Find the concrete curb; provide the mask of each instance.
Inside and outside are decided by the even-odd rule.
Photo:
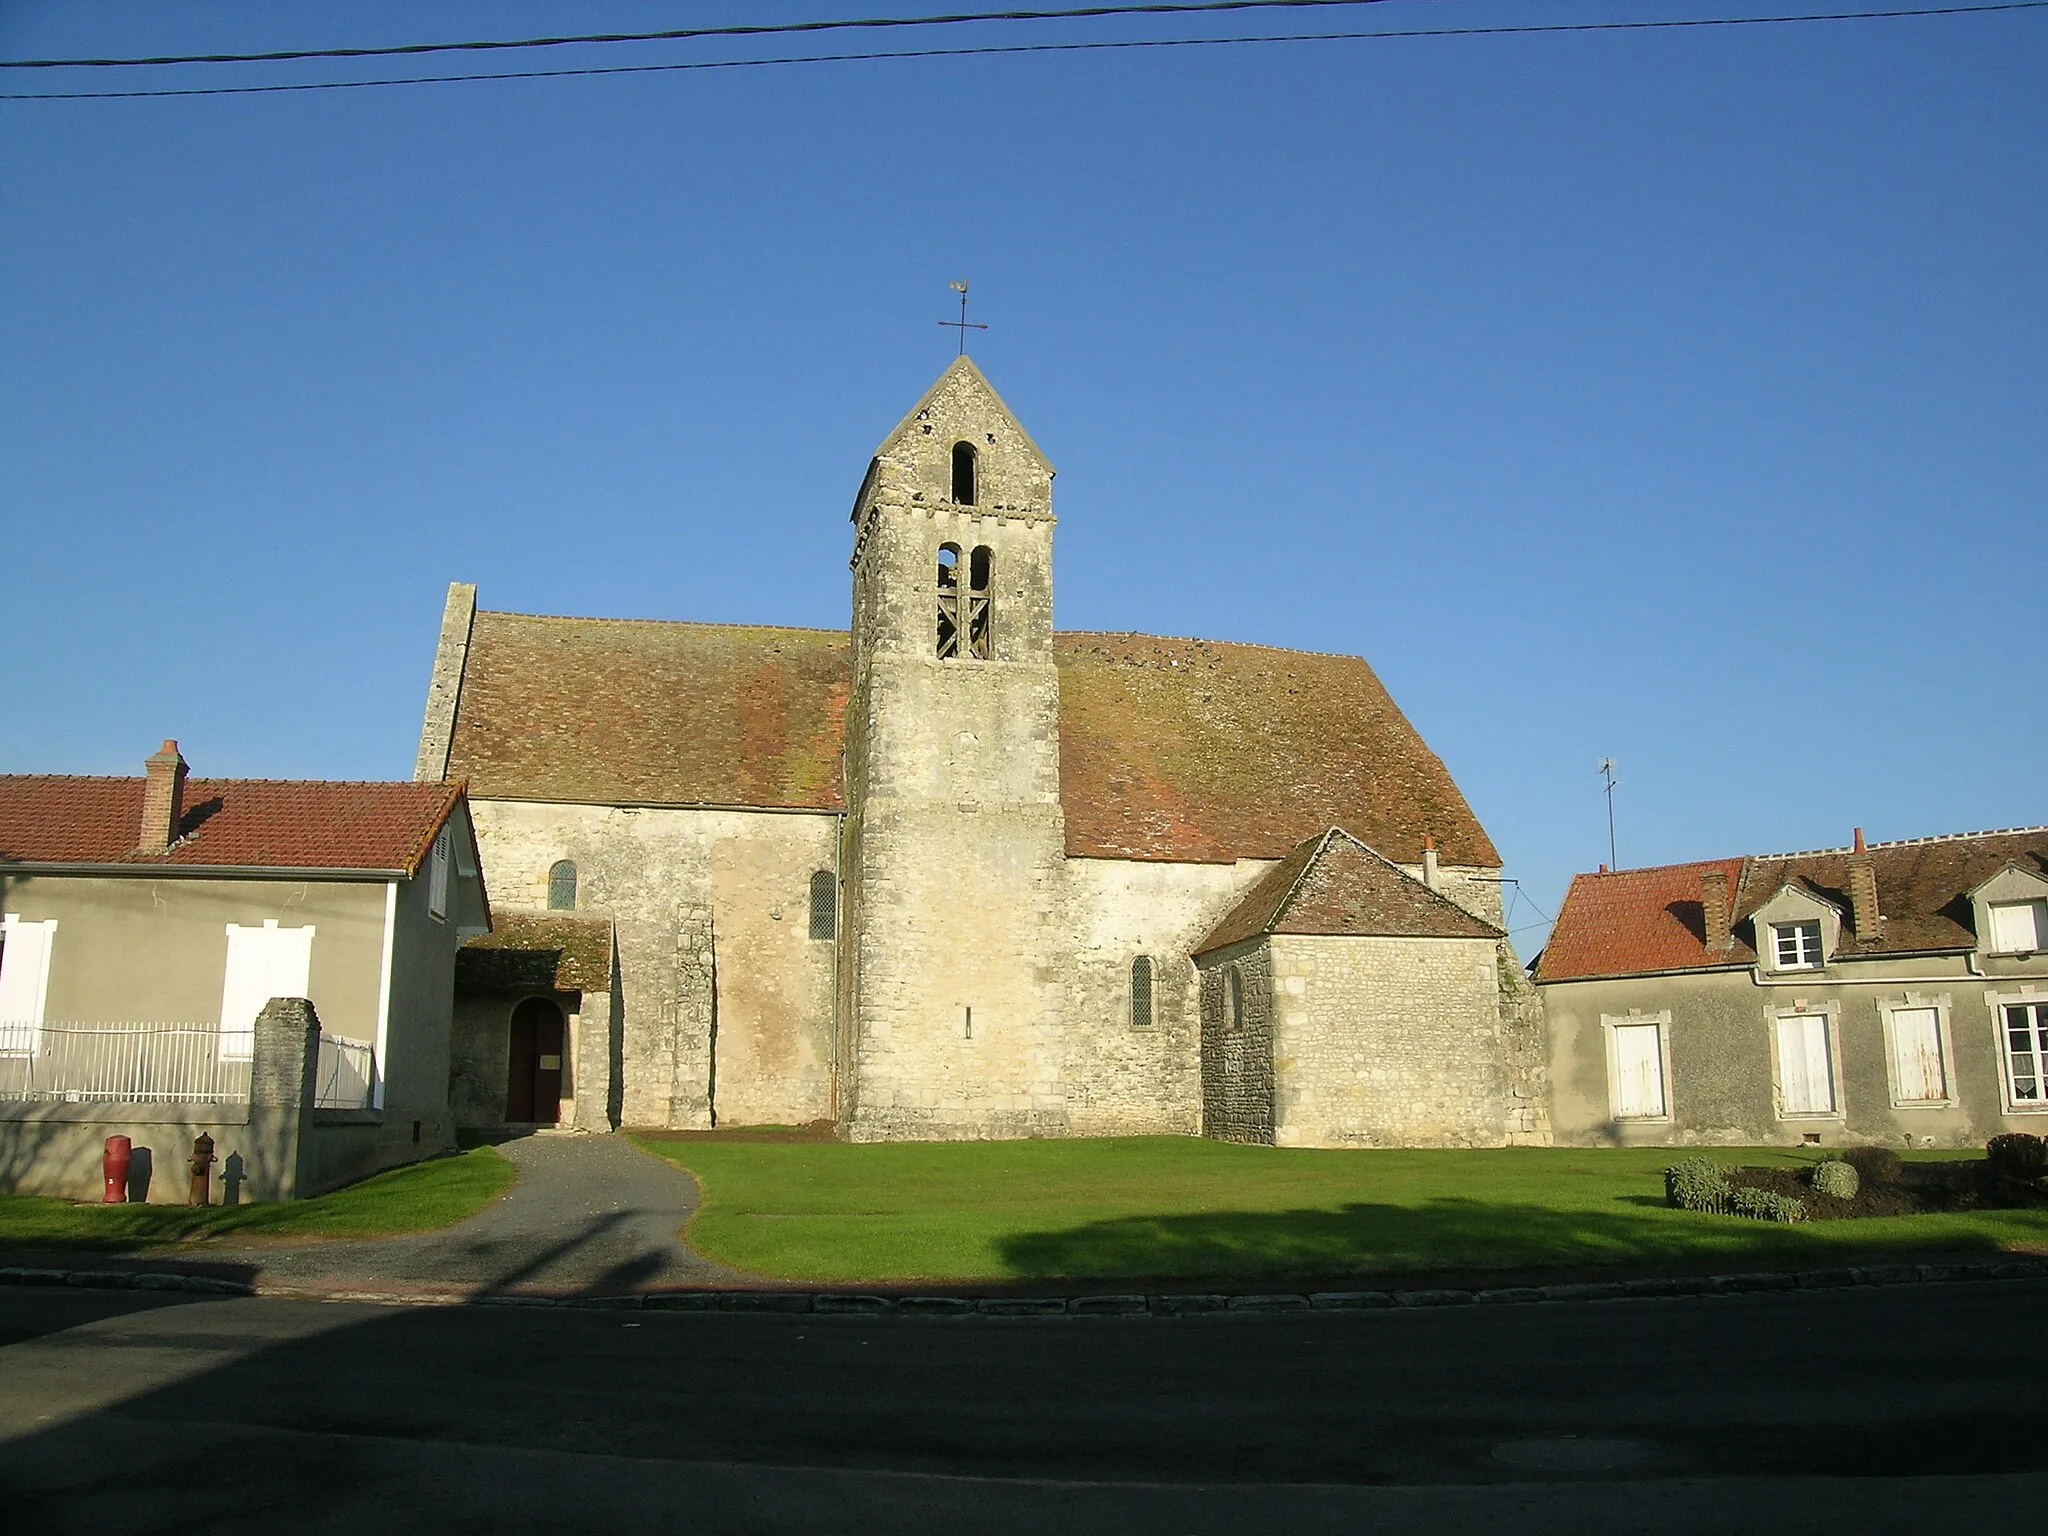
[[[565,1297],[525,1292],[485,1293],[311,1289],[165,1272],[0,1267],[0,1286],[66,1287],[438,1306],[469,1304],[507,1307],[930,1317],[1158,1316],[1295,1313],[1626,1300],[1880,1286],[2048,1278],[2048,1256],[1938,1262],[1877,1264],[1806,1271],[1756,1271],[1693,1277],[1661,1277],[1529,1286],[1238,1294],[1204,1293],[1097,1293],[1067,1297],[923,1295],[896,1297],[870,1293],[790,1291],[649,1291],[609,1296]]]

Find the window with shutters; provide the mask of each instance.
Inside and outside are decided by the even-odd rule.
[[[1992,953],[2028,955],[2048,950],[2048,900],[2029,900],[2018,902],[1993,903],[1989,906],[1991,949]]]
[[[1782,1118],[1831,1117],[1839,1113],[1832,1020],[1826,1012],[1777,1014],[1772,1023],[1778,1111]]]
[[[578,873],[576,865],[565,858],[554,863],[549,870],[547,904],[549,910],[572,911],[576,908],[578,889]]]
[[[1610,1078],[1610,1105],[1615,1120],[1661,1120],[1669,1117],[1669,1091],[1666,1060],[1667,1054],[1668,1016],[1654,1019],[1602,1020],[1607,1032]]]
[[[437,919],[445,920],[448,910],[451,869],[451,833],[445,826],[434,841],[430,858],[430,878],[429,901],[430,914]]]
[[[814,940],[832,940],[836,938],[836,881],[832,871],[817,871],[809,879],[809,937]]]
[[[1945,1108],[1954,1102],[1951,1086],[1946,1008],[1938,1003],[1912,1003],[1883,1006],[1883,1012],[1891,1104],[1896,1108]]]
[[[1154,963],[1149,956],[1139,955],[1131,963],[1131,1026],[1135,1029],[1149,1029],[1153,1023],[1153,997]]]
[[[2030,999],[1999,1003],[2000,1042],[2007,1113],[2048,1112],[2048,1000]]]
[[[262,1008],[273,998],[309,998],[310,953],[315,927],[281,928],[277,920],[266,920],[258,927],[226,925],[227,954],[221,1011],[219,1055],[224,1059],[245,1060],[253,1054],[253,1025]]]
[[[37,1049],[45,1013],[50,965],[57,920],[24,922],[18,913],[6,913],[0,936],[0,1056],[32,1055]]]

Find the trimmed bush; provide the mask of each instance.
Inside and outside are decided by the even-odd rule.
[[[1816,1165],[1810,1172],[1809,1183],[1816,1194],[1844,1200],[1854,1199],[1859,1191],[1860,1181],[1857,1169],[1848,1162],[1835,1159],[1827,1159]]]
[[[1725,1213],[1729,1209],[1730,1187],[1723,1170],[1711,1159],[1696,1155],[1666,1169],[1667,1203],[1676,1208],[1711,1214]]]
[[[1986,1145],[1987,1158],[1994,1168],[2007,1175],[2024,1179],[2039,1178],[2048,1167],[2048,1144],[2042,1137],[2027,1133],[2005,1133],[1990,1138]]]
[[[1889,1148],[1878,1146],[1864,1146],[1846,1150],[1841,1159],[1854,1168],[1863,1183],[1874,1185],[1892,1184],[1897,1182],[1903,1168],[1898,1154]]]
[[[1730,1208],[1735,1215],[1760,1220],[1791,1224],[1802,1221],[1805,1214],[1803,1203],[1795,1198],[1769,1191],[1751,1188],[1742,1188],[1734,1191],[1730,1200]]]

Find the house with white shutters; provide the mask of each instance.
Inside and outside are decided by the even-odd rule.
[[[2048,826],[1867,844],[1859,829],[1849,847],[1586,874],[1573,879],[1548,945],[1533,967],[1546,1019],[1554,1136],[1558,1144],[1884,1144],[1900,1147],[1975,1145],[2002,1131],[2048,1132]]]

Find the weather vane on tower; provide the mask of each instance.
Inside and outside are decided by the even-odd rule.
[[[949,282],[949,288],[959,295],[960,311],[958,320],[937,322],[940,326],[955,328],[959,336],[959,355],[965,356],[965,333],[967,329],[987,330],[989,326],[984,323],[969,323],[966,318],[969,284],[966,279]]]

